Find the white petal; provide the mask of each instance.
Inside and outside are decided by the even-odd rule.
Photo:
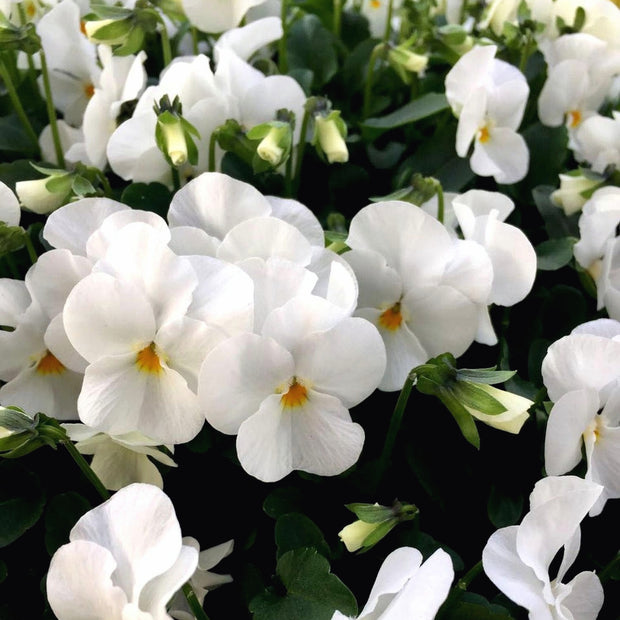
[[[219,53],[222,48],[227,48],[231,50],[242,59],[247,61],[260,48],[268,44],[281,38],[282,34],[282,24],[279,17],[267,17],[249,23],[245,26],[238,28],[228,29],[219,37],[215,46],[214,55],[216,61],[219,61]],[[266,0],[260,0],[252,4],[256,5]]]
[[[604,592],[599,577],[593,572],[584,571],[580,573],[568,584],[570,587],[570,593],[562,600],[562,606],[569,610],[574,620],[596,620],[604,602]]]
[[[160,489],[151,485],[135,483],[119,490],[107,501],[88,512],[79,520],[70,532],[70,541],[92,541],[110,550],[117,563],[114,577],[116,582],[128,595],[129,602],[137,603],[141,590],[150,580],[171,568],[175,562],[181,550],[181,533],[172,502]]]
[[[0,325],[14,327],[18,324],[19,319],[31,302],[31,298],[23,280],[19,280],[7,278],[0,278]]]
[[[287,259],[305,266],[310,262],[312,254],[310,243],[306,239],[295,227],[277,218],[265,217],[258,217],[245,220],[232,228],[224,238],[217,251],[217,256],[222,260],[234,262],[253,257],[263,258],[276,257]]]
[[[296,371],[299,377],[310,381],[314,390],[337,397],[346,407],[355,406],[371,394],[382,379],[386,366],[386,357],[384,345],[378,330],[367,320],[359,318],[349,318],[343,320],[328,331],[312,334],[303,340],[295,351]]]
[[[108,549],[86,540],[80,540],[61,546],[52,558],[46,581],[46,591],[49,603],[55,615],[63,620],[121,620],[122,607],[128,602],[126,595],[121,588],[114,585],[111,578],[116,569],[116,561]]]
[[[171,227],[182,226],[194,226],[203,230],[211,236],[221,239],[237,224],[249,218],[270,215],[271,208],[266,198],[251,185],[237,180],[223,174],[214,172],[204,173],[188,183],[173,196],[168,215],[168,220]]]
[[[545,469],[548,475],[557,476],[568,472],[576,466],[581,460],[582,435],[597,414],[600,402],[596,391],[591,389],[582,389],[566,393],[557,401],[550,412],[545,434]]]
[[[208,422],[222,433],[235,434],[242,422],[257,411],[264,399],[288,381],[294,375],[294,363],[291,354],[270,338],[265,338],[252,334],[244,334],[230,338],[216,347],[206,358],[200,371],[198,393],[202,410]]]
[[[323,229],[318,219],[310,209],[301,203],[295,200],[282,198],[274,196],[266,196],[272,208],[272,216],[282,220],[294,226],[304,235],[311,245],[323,247],[325,243]]]
[[[171,239],[169,245],[172,250],[179,256],[195,255],[215,256],[220,240],[210,236],[206,232],[199,228],[192,226],[178,226],[170,229],[170,233]]]
[[[4,222],[9,226],[18,226],[19,224],[21,212],[19,202],[12,190],[4,183],[0,182],[0,222]]]
[[[91,234],[97,229],[110,214],[123,210],[130,210],[127,206],[119,202],[106,198],[84,198],[77,201],[63,206],[49,215],[47,219],[42,233],[45,240],[56,248],[65,248],[77,255],[86,256],[86,243]]]
[[[477,140],[470,162],[472,170],[477,174],[483,176],[493,176],[497,183],[504,184],[512,184],[521,180],[527,175],[529,164],[529,150],[523,137],[512,129],[505,127],[495,127],[490,130],[490,139],[484,143]]]
[[[142,293],[133,285],[117,280],[108,274],[95,273],[88,276],[76,285],[68,296],[63,315],[63,323],[70,342],[85,359],[91,362],[104,356],[126,353],[136,346],[136,352],[153,341],[155,333],[155,318],[150,305]]]
[[[446,270],[441,281],[443,285],[450,286],[464,294],[473,302],[483,304],[488,304],[494,277],[494,268],[486,249],[474,241],[457,239],[454,245],[454,251],[450,260],[446,266]]]

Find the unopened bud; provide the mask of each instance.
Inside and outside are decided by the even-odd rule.
[[[348,161],[349,155],[342,131],[342,130],[333,114],[338,114],[338,119],[342,123],[341,119],[339,119],[339,113],[332,112],[329,116],[325,117],[319,116],[315,116],[316,128],[316,139],[321,149],[325,155],[329,163],[344,163]]]

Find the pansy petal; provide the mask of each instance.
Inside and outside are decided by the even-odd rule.
[[[241,334],[225,341],[216,347],[206,358],[200,370],[198,391],[201,407],[209,424],[221,432],[234,435],[242,422],[258,410],[263,400],[291,378],[294,373],[294,363],[291,354],[270,338],[265,338],[252,334]]]
[[[323,229],[318,219],[310,209],[296,200],[274,196],[265,196],[272,208],[272,216],[287,222],[292,225],[300,231],[312,245],[323,247],[325,243]]]

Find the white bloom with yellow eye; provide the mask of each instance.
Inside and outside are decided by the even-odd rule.
[[[224,341],[207,356],[200,371],[198,395],[209,425],[224,433],[237,435],[237,453],[242,466],[248,473],[263,481],[278,481],[295,469],[326,476],[337,475],[353,465],[359,457],[364,441],[364,430],[352,421],[348,409],[362,401],[375,389],[385,370],[385,351],[377,330],[367,321],[357,318],[342,318],[342,310],[323,299],[309,294],[294,298],[267,316],[260,334],[243,334]]]
[[[495,58],[496,45],[475,47],[460,58],[447,75],[445,80],[446,96],[458,121],[456,140],[456,152],[461,157],[466,157],[473,141],[474,146],[470,161],[471,169],[480,176],[493,176],[497,183],[510,184],[522,180],[527,173],[529,164],[529,152],[526,142],[517,131],[522,120],[529,93],[529,87],[524,76],[516,67]]]

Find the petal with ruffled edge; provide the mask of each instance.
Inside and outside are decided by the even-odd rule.
[[[309,389],[304,403],[297,407],[283,408],[280,394],[275,394],[264,400],[258,411],[240,426],[236,444],[239,459],[246,472],[265,482],[273,482],[281,479],[295,469],[325,476],[337,475],[350,467],[358,460],[364,441],[364,432],[361,426],[352,422],[348,412],[337,398]]]
[[[265,197],[251,185],[220,173],[212,172],[202,174],[189,182],[173,196],[168,214],[169,227],[184,226],[194,226],[203,230],[209,235],[221,240],[237,224],[249,218],[270,215],[271,206]]]
[[[84,198],[61,207],[49,215],[44,226],[42,233],[43,238],[53,247],[67,249],[74,254],[86,257],[86,245],[89,237],[103,222],[110,214],[124,210],[129,210],[128,206],[110,199],[101,197],[99,198]]]
[[[117,564],[111,552],[103,546],[87,540],[77,540],[59,548],[52,558],[46,581],[46,592],[50,606],[57,617],[62,620],[121,620],[123,608],[127,602],[126,593],[112,582],[112,576],[117,568]]]
[[[323,247],[325,243],[323,229],[318,219],[310,209],[296,200],[274,196],[265,196],[272,208],[272,216],[287,222],[299,230],[313,246],[318,246]]]
[[[359,291],[358,284],[354,271],[344,259],[334,252],[325,248],[319,248],[314,245],[311,263],[306,267],[318,276],[317,283],[312,290],[312,294],[322,297],[342,309],[343,316],[350,316],[357,306],[358,295]]]
[[[209,424],[221,432],[229,434],[236,434],[242,422],[255,413],[266,398],[290,380],[294,373],[294,362],[290,353],[272,339],[252,334],[241,334],[225,341],[216,347],[206,358],[200,370],[198,392],[201,408]]]
[[[570,611],[573,620],[596,620],[604,602],[604,591],[599,578],[594,572],[585,571],[578,574],[568,585],[568,593],[560,602],[562,607]]]
[[[496,182],[502,184],[512,184],[521,180],[527,175],[529,164],[529,150],[523,137],[508,127],[494,127],[489,130],[490,138],[484,143],[480,140],[476,140],[473,153],[470,159],[470,164],[472,171],[481,176],[493,176]]]
[[[83,515],[70,532],[70,541],[91,541],[109,550],[117,564],[113,579],[125,592],[130,603],[137,603],[142,590],[148,582],[172,568],[177,560],[182,546],[180,527],[171,500],[158,488],[147,484],[135,483],[117,491],[110,499]]]

